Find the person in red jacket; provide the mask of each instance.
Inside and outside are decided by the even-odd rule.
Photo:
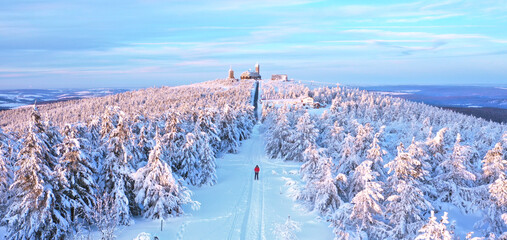
[[[254,180],[259,180],[259,176],[258,175],[260,171],[260,169],[258,165],[257,164],[254,170],[255,174]]]

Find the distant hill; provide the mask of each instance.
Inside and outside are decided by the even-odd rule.
[[[62,101],[81,99],[87,98],[98,97],[120,93],[122,93],[130,90],[131,89],[109,88],[95,88],[93,89],[22,89],[4,90],[0,90],[0,110],[10,109],[33,104],[35,101],[39,104],[50,103]]]
[[[499,87],[469,86],[428,86],[406,85],[398,86],[380,86],[358,87],[362,89],[401,98],[416,102],[420,102],[465,114],[474,116],[501,123],[507,123],[507,88]]]

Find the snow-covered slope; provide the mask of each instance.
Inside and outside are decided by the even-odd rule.
[[[217,169],[218,181],[216,185],[211,187],[191,188],[194,194],[193,199],[201,202],[200,210],[185,209],[186,215],[182,217],[170,219],[163,223],[163,230],[161,231],[160,221],[137,219],[134,225],[118,229],[117,233],[118,239],[123,240],[132,239],[142,232],[149,233],[152,237],[156,236],[160,239],[205,239],[209,240],[240,239],[276,239],[281,234],[275,230],[278,225],[284,224],[288,217],[300,224],[301,231],[295,233],[299,239],[332,239],[333,235],[326,222],[322,220],[316,213],[309,212],[293,201],[290,195],[290,185],[300,181],[298,170],[301,164],[269,159],[264,152],[264,139],[258,125],[254,129],[251,138],[244,141],[237,154],[228,154],[217,160]],[[261,169],[259,180],[255,182],[253,168],[258,164]],[[96,232],[93,237],[99,237]]]

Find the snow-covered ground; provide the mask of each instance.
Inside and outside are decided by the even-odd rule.
[[[189,207],[185,208],[186,216],[165,220],[162,232],[159,219],[154,221],[136,218],[136,224],[126,227],[122,227],[116,232],[119,240],[133,239],[142,232],[150,233],[152,237],[156,236],[160,239],[205,239],[209,240],[240,239],[276,239],[275,226],[284,223],[289,215],[292,220],[301,224],[301,231],[296,233],[299,239],[332,239],[333,235],[328,223],[320,219],[316,213],[307,211],[304,207],[293,201],[290,196],[290,186],[286,186],[287,182],[300,182],[298,171],[301,164],[269,159],[265,154],[263,136],[256,125],[251,138],[243,142],[240,151],[236,154],[227,154],[217,160],[217,167],[218,183],[211,187],[191,188],[194,194],[193,199],[201,202],[201,209],[194,211]],[[261,169],[259,181],[255,181],[253,169],[258,164]]]

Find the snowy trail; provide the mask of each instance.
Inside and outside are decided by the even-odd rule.
[[[264,211],[263,207],[264,199],[264,185],[265,179],[260,172],[259,181],[250,180],[250,188],[249,199],[247,209],[243,223],[241,234],[241,240],[248,239],[265,239],[263,232],[263,223]],[[254,140],[250,146],[251,148],[251,155],[249,159],[251,166],[260,165],[264,150],[263,142],[257,128],[256,128],[252,135],[252,139]]]
[[[118,239],[132,239],[143,231],[163,239],[195,240],[193,239],[220,240],[228,239],[255,240],[277,239],[274,232],[276,224],[283,224],[290,214],[291,219],[300,223],[302,231],[296,234],[301,239],[333,239],[332,231],[328,227],[328,223],[320,220],[316,214],[308,212],[301,206],[294,202],[287,195],[288,190],[287,181],[299,182],[300,178],[297,172],[301,164],[269,159],[264,152],[264,136],[259,130],[259,125],[255,125],[251,138],[244,141],[237,154],[226,154],[221,158],[217,160],[217,169],[218,183],[211,187],[190,187],[194,194],[193,199],[201,202],[201,209],[194,211],[188,206],[183,207],[187,215],[181,217],[166,219],[164,223],[164,229],[160,231],[160,221],[137,218],[134,226],[122,227],[117,232]],[[254,165],[259,165],[261,169],[258,182],[254,180]]]

